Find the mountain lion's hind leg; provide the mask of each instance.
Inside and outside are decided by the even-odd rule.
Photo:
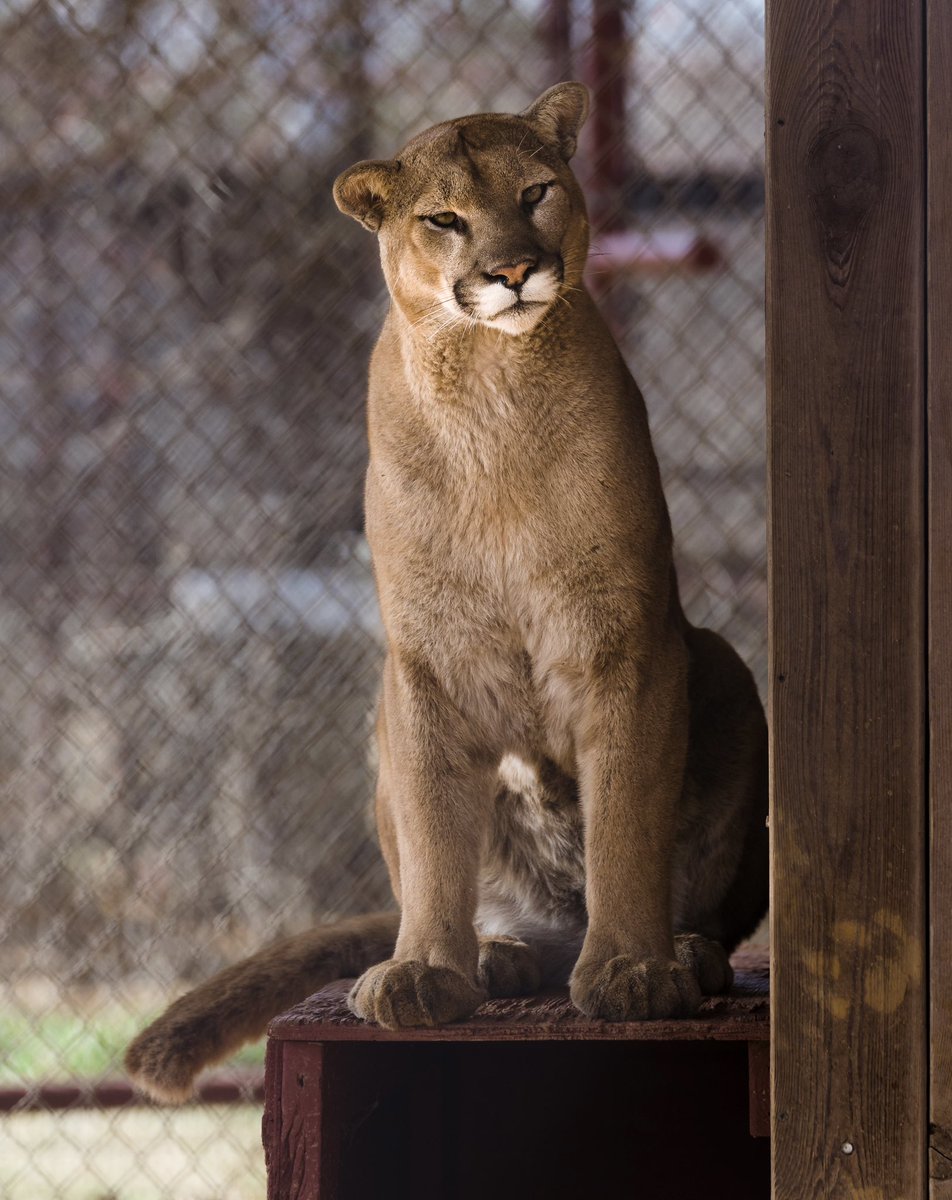
[[[720,943],[700,935],[683,933],[675,936],[675,957],[678,962],[692,971],[704,995],[715,995],[728,992],[732,986],[734,974],[726,951]]]
[[[540,963],[536,954],[530,946],[516,938],[502,935],[479,937],[478,980],[490,997],[513,997],[527,994],[537,990],[541,983],[542,975]]]

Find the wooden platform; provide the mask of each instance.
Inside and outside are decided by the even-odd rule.
[[[768,1111],[769,1002],[766,954],[748,952],[735,957],[736,984],[731,996],[707,999],[695,1020],[612,1023],[585,1018],[572,1007],[565,991],[488,1002],[469,1020],[438,1029],[391,1032],[358,1021],[345,1006],[349,980],[331,985],[272,1022],[269,1038],[263,1135],[268,1165],[269,1200],[391,1200],[407,1195],[426,1200],[514,1200],[632,1196],[642,1200],[758,1200],[769,1196]]]

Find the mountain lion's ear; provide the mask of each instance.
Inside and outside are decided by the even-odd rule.
[[[368,160],[359,162],[346,170],[338,177],[333,186],[333,195],[338,208],[345,214],[357,220],[372,232],[378,231],[384,217],[385,205],[392,188],[393,178],[400,168],[400,162],[393,160]]]
[[[520,115],[536,126],[544,141],[554,144],[567,162],[576,151],[578,134],[588,114],[589,108],[589,94],[586,86],[578,82],[567,82],[553,85]]]

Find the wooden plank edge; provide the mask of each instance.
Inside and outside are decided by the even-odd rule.
[[[324,1043],[332,1041],[398,1043],[565,1042],[596,1041],[689,1042],[725,1041],[768,1042],[770,1034],[769,1014],[765,1008],[761,1013],[740,1017],[721,1018],[714,1016],[706,1020],[634,1022],[597,1022],[570,1024],[519,1023],[507,1024],[470,1022],[425,1029],[388,1030],[365,1024],[334,1024],[283,1016],[272,1022],[268,1032],[272,1041]]]

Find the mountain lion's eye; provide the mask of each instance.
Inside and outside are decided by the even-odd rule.
[[[548,189],[549,184],[535,184],[525,189],[522,194],[522,200],[523,204],[529,207],[533,207],[541,201]]]
[[[449,211],[428,215],[425,219],[435,226],[442,229],[447,229],[457,226],[458,222],[458,218],[456,214]]]

